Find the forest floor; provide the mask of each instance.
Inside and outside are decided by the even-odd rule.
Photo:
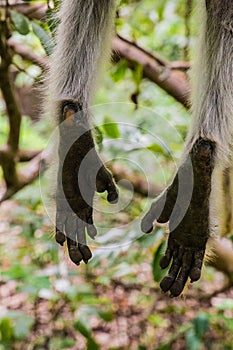
[[[154,282],[151,271],[152,256],[148,253],[148,249],[135,243],[130,252],[126,250],[115,259],[105,258],[90,265],[81,265],[78,269],[70,263],[65,253],[59,247],[59,255],[57,254],[58,248],[51,236],[48,222],[42,210],[37,208],[35,216],[32,209],[24,208],[16,201],[7,201],[1,205],[0,220],[0,262],[1,266],[0,287],[0,349],[18,350],[58,350],[62,349],[77,350],[113,349],[156,350],[170,349],[175,350],[187,349],[196,350],[209,349],[214,350],[233,349],[233,288],[225,288],[227,281],[222,274],[210,268],[205,268],[201,281],[187,287],[184,297],[172,299],[160,291],[158,283]]]

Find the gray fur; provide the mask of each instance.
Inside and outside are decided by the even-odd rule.
[[[84,108],[88,107],[92,94],[96,78],[97,68],[101,63],[105,49],[109,34],[112,30],[112,24],[114,16],[115,0],[63,0],[58,16],[60,20],[57,32],[57,36],[58,40],[56,48],[51,60],[51,64],[49,80],[49,90],[51,101],[50,114],[56,114],[56,107],[60,100],[75,99]]]
[[[197,55],[197,62],[193,72],[193,79],[194,83],[193,90],[193,124],[190,130],[188,141],[188,150],[190,150],[195,140],[201,136],[216,142],[217,146],[217,156],[222,160],[227,160],[230,158],[233,138],[233,1],[229,0],[210,0],[206,1],[207,8],[205,9],[205,1],[201,0],[204,14],[201,26],[202,37]]]

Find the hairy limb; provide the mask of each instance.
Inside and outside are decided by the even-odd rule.
[[[179,169],[174,181],[152,206],[149,212],[142,221],[142,230],[149,233],[153,228],[153,221],[164,222],[169,221],[169,232],[168,247],[161,261],[161,267],[165,268],[172,262],[168,275],[161,281],[161,287],[165,292],[170,290],[172,296],[177,296],[181,293],[188,278],[194,281],[199,280],[206,244],[209,237],[210,228],[209,219],[209,198],[211,190],[211,179],[215,161],[220,165],[228,162],[232,154],[233,112],[232,98],[233,92],[232,86],[233,68],[232,62],[233,50],[232,22],[233,16],[233,2],[226,0],[204,0],[199,2],[202,8],[203,17],[200,23],[201,30],[199,50],[196,54],[198,61],[195,69],[193,89],[192,106],[193,120],[188,137],[187,146],[193,169],[193,176],[190,177],[188,156]],[[193,192],[189,202],[187,194],[189,182]]]
[[[96,190],[100,192],[108,190],[108,199],[111,203],[117,200],[117,191],[111,175],[104,166],[95,149],[88,119],[88,109],[90,105],[93,93],[93,87],[96,82],[96,75],[103,60],[102,53],[106,54],[109,38],[113,24],[115,8],[115,0],[63,0],[58,15],[60,22],[56,32],[57,43],[56,48],[51,60],[49,80],[49,90],[51,98],[50,112],[59,125],[60,138],[59,143],[59,166],[57,182],[56,201],[57,210],[56,219],[56,240],[61,244],[67,241],[70,258],[77,266],[82,259],[85,263],[90,259],[91,253],[86,244],[86,231],[92,239],[96,234],[92,216],[93,209],[93,197]]]
[[[58,186],[56,196],[57,213],[56,216],[56,239],[59,244],[63,245],[66,240],[70,258],[78,266],[82,259],[86,264],[92,255],[90,250],[86,244],[86,231],[93,240],[98,232],[93,224],[93,199],[95,191],[101,192],[108,191],[108,201],[113,202],[117,201],[118,193],[111,175],[109,171],[105,168],[96,151],[90,129],[88,123],[87,118],[84,118],[85,112],[81,111],[80,106],[74,101],[65,100],[61,105],[60,118],[64,120],[60,127],[59,163],[58,180]]]
[[[200,277],[206,244],[210,234],[209,215],[209,198],[211,190],[211,177],[214,166],[214,157],[215,143],[211,141],[200,138],[196,142],[192,148],[189,156],[179,169],[172,183],[159,199],[153,203],[150,210],[142,220],[142,230],[147,233],[153,231],[153,222],[156,221],[162,223],[169,221],[169,236],[167,249],[160,262],[161,267],[164,269],[172,262],[168,275],[163,279],[160,286],[164,292],[170,291],[172,296],[177,296],[182,292],[189,276],[192,282],[197,281]]]

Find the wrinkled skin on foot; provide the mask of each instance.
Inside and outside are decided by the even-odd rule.
[[[108,192],[107,200],[111,203],[116,203],[119,195],[111,174],[105,167],[99,157],[95,149],[92,136],[87,119],[76,102],[70,101],[66,101],[61,104],[60,121],[64,122],[60,124],[59,159],[59,165],[56,196],[56,240],[61,246],[67,241],[69,256],[73,263],[79,265],[82,260],[86,263],[92,257],[92,253],[86,243],[86,232],[93,240],[97,233],[96,229],[93,223],[93,199],[95,192]]]
[[[171,296],[177,296],[181,294],[189,277],[192,283],[200,278],[205,251],[206,244],[209,237],[209,198],[211,190],[211,177],[214,166],[214,155],[215,145],[211,140],[199,139],[197,140],[185,162],[181,165],[172,183],[152,205],[149,211],[142,220],[142,231],[149,234],[153,229],[153,222],[165,223],[169,221],[169,237],[166,251],[160,262],[161,269],[165,269],[171,263],[168,275],[164,277],[160,284],[161,288],[164,292],[170,291]]]

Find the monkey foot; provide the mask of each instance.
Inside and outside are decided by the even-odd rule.
[[[164,269],[171,264],[168,274],[160,283],[161,289],[165,292],[170,291],[171,295],[175,297],[181,294],[189,277],[192,283],[200,278],[205,251],[206,244],[209,237],[209,198],[211,190],[211,178],[214,165],[214,157],[215,143],[209,140],[200,138],[195,143],[189,155],[186,160],[180,167],[172,183],[159,197],[152,205],[149,211],[142,220],[142,231],[149,234],[153,229],[153,222],[165,223],[169,221],[169,237],[166,251],[160,262],[161,269]]]
[[[116,203],[118,199],[118,192],[111,174],[105,167],[96,152],[90,130],[88,130],[88,125],[85,125],[85,119],[79,118],[79,106],[72,101],[68,101],[62,104],[62,114],[63,118],[66,122],[60,131],[59,162],[58,180],[56,196],[56,241],[62,246],[67,240],[67,244],[70,258],[77,266],[83,260],[86,264],[92,256],[92,253],[86,243],[86,232],[93,240],[97,233],[96,229],[93,223],[93,199],[95,192],[108,192],[107,200],[111,203]],[[74,141],[70,141],[74,134]]]

